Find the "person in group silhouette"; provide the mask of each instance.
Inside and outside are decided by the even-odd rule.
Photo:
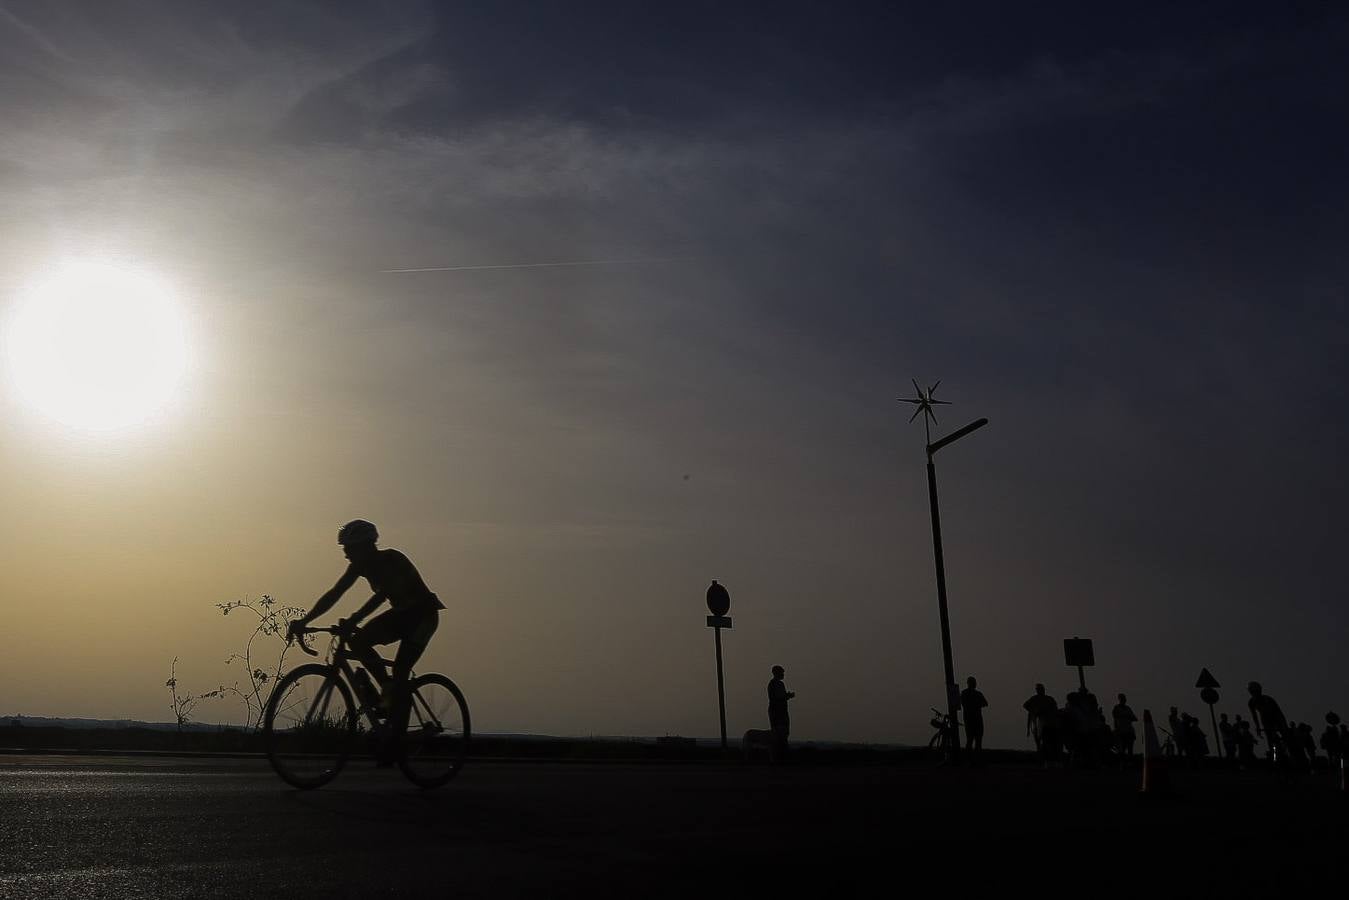
[[[1035,693],[1022,704],[1027,713],[1026,732],[1028,736],[1033,735],[1037,751],[1045,765],[1059,757],[1058,705],[1052,696],[1047,695],[1045,685],[1038,682],[1035,686]]]
[[[1250,696],[1248,704],[1255,730],[1256,737],[1264,736],[1267,742],[1267,756],[1276,763],[1284,761],[1288,748],[1287,740],[1288,723],[1278,703],[1270,696],[1265,694],[1260,682],[1252,681],[1247,685]]]
[[[1113,731],[1117,751],[1124,761],[1132,759],[1137,736],[1133,724],[1139,720],[1133,710],[1128,706],[1126,695],[1120,692],[1117,705],[1112,709]]]
[[[353,615],[339,621],[339,628],[349,633],[348,644],[372,676],[382,684],[381,704],[387,712],[387,727],[379,748],[379,763],[389,764],[398,746],[396,736],[404,732],[409,711],[407,684],[411,670],[438,627],[440,610],[446,608],[426,584],[408,557],[396,549],[378,549],[378,528],[368,521],[358,519],[341,526],[337,538],[350,565],[332,588],[319,598],[304,618],[291,622],[286,639],[297,638],[308,624],[328,611],[359,578],[365,578],[374,593]],[[385,667],[374,647],[399,641],[391,678],[385,677]],[[387,601],[391,607],[362,627],[358,624]]]
[[[1326,713],[1325,719],[1327,726],[1320,739],[1320,747],[1326,752],[1332,772],[1337,771],[1343,750],[1339,728],[1340,718],[1334,711]]]
[[[1256,760],[1254,750],[1256,739],[1252,731],[1250,722],[1237,713],[1235,717],[1233,727],[1236,739],[1237,749],[1237,758],[1241,769],[1255,764]]]
[[[1184,757],[1187,751],[1187,743],[1184,731],[1184,724],[1176,706],[1171,706],[1168,715],[1169,733],[1178,755]]]
[[[1207,738],[1200,726],[1199,721],[1195,716],[1186,713],[1181,715],[1181,721],[1186,749],[1186,755],[1193,759],[1201,759],[1207,757],[1209,753],[1209,748]]]
[[[1219,735],[1225,758],[1229,761],[1235,761],[1237,754],[1237,733],[1227,714],[1220,714],[1218,727]]]
[[[960,704],[965,717],[966,737],[966,749],[971,752],[972,759],[982,748],[982,741],[984,730],[982,711],[988,704],[983,694],[977,690],[977,679],[970,675],[967,679],[967,688],[960,693]]]
[[[1108,749],[1109,739],[1109,726],[1104,724],[1104,716],[1094,695],[1084,687],[1067,692],[1061,722],[1064,744],[1068,752],[1070,765],[1079,766],[1095,766],[1103,749]],[[1106,738],[1102,740],[1102,725]]]
[[[1293,768],[1297,770],[1304,770],[1310,768],[1310,762],[1307,755],[1300,724],[1290,719],[1285,732],[1286,746],[1288,753],[1288,759]]]
[[[1298,762],[1306,767],[1307,771],[1312,771],[1318,766],[1318,755],[1316,751],[1316,738],[1313,727],[1309,722],[1299,723],[1294,729],[1290,722],[1290,731],[1293,735],[1293,739],[1299,748]]]
[[[781,665],[774,665],[771,670],[772,677],[767,687],[769,702],[768,710],[770,725],[774,741],[774,749],[773,756],[776,762],[786,760],[789,744],[790,722],[788,703],[797,694],[786,690],[784,679],[785,671]]]

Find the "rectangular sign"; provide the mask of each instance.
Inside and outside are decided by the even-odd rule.
[[[1072,638],[1063,640],[1066,666],[1094,667],[1094,653],[1093,644],[1091,639]]]
[[[708,616],[706,621],[708,627],[722,628],[729,629],[732,627],[732,618],[723,616]]]

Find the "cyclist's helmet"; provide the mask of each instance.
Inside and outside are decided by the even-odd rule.
[[[338,543],[344,546],[356,544],[376,542],[379,536],[376,526],[368,521],[357,519],[347,523],[340,528],[337,539]]]

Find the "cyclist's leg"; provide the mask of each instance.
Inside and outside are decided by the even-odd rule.
[[[397,641],[401,638],[404,630],[403,619],[398,610],[388,610],[372,618],[366,625],[357,627],[353,632],[349,640],[349,645],[354,653],[381,686],[387,679],[387,672],[380,656],[375,647]]]
[[[390,712],[390,722],[394,734],[406,729],[410,711],[411,697],[407,688],[412,667],[421,656],[438,626],[439,616],[437,610],[433,609],[425,613],[418,612],[415,616],[402,620],[403,631],[393,667],[392,692],[393,701]]]

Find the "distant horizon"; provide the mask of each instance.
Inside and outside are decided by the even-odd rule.
[[[78,717],[52,717],[21,715],[0,716],[0,727],[9,727],[12,721],[76,723],[93,723],[91,730],[109,730],[119,726],[134,727],[143,726],[148,729],[168,731],[247,731],[244,726],[194,721],[180,727],[174,722],[155,722],[132,719],[98,719]],[[675,734],[623,734],[619,733],[565,734],[541,733],[525,731],[474,732],[477,738],[508,738],[513,737],[544,740],[566,740],[629,741],[654,742],[666,738],[692,739],[700,745],[716,746],[720,744],[720,737],[716,735],[710,737]],[[913,744],[861,742],[824,739],[807,739],[796,742],[802,745],[827,745],[898,749],[916,749],[922,746]],[[728,734],[728,745],[739,749],[741,735],[736,735],[733,740]],[[991,747],[987,749],[1016,749]]]

